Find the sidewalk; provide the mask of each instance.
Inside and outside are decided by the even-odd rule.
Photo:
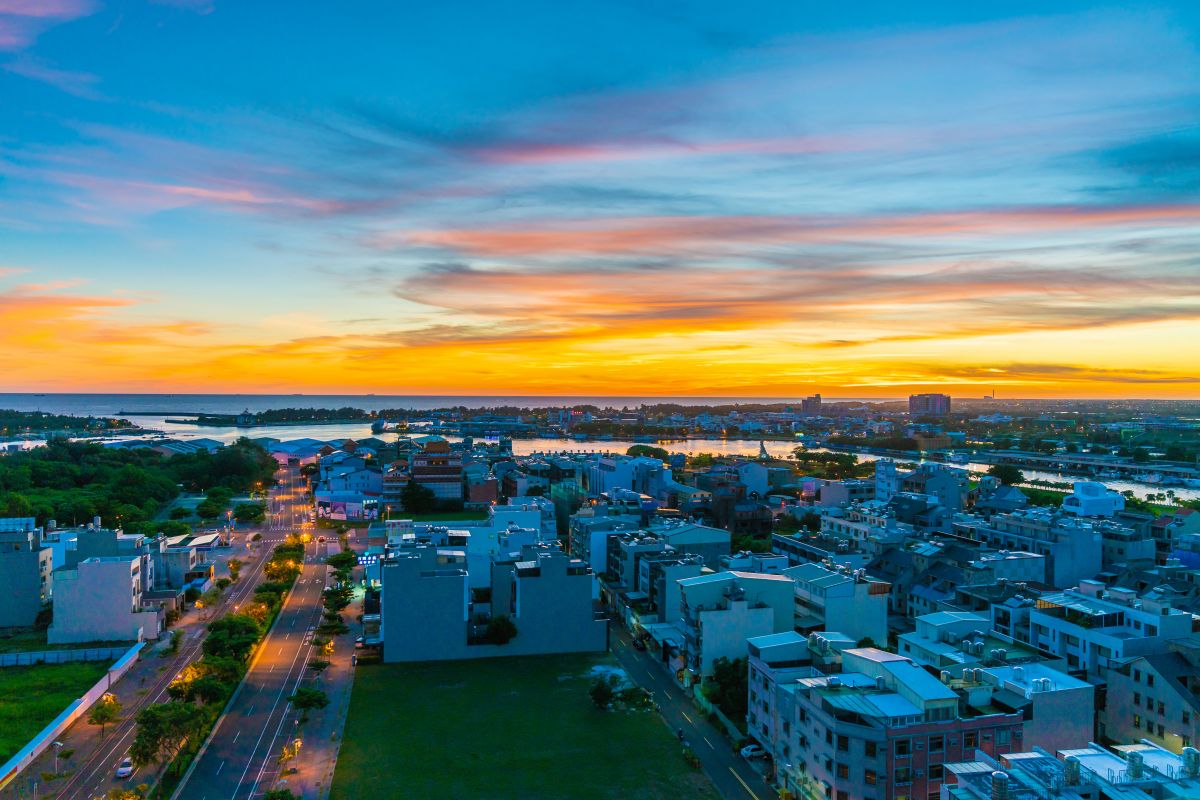
[[[60,739],[64,744],[62,751],[72,751],[70,759],[58,759],[60,776],[50,781],[42,781],[42,774],[52,775],[55,770],[54,748],[50,748],[24,770],[10,785],[0,792],[0,800],[35,797],[90,798],[105,794],[113,784],[115,767],[127,752],[135,731],[134,718],[141,709],[153,703],[166,700],[166,688],[183,667],[197,656],[212,609],[197,610],[192,607],[156,643],[148,643],[139,660],[110,690],[122,704],[121,722],[108,726],[106,732],[86,722],[86,715],[70,727]],[[253,581],[256,562],[250,562],[244,548],[236,546],[216,556],[221,569],[228,558],[237,557],[247,562],[240,582],[226,592],[226,599],[245,590],[247,580]],[[170,641],[170,631],[181,631],[183,636],[176,653],[161,657]],[[127,784],[131,787],[153,780],[147,773],[136,773]]]

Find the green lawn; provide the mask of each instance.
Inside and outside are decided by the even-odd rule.
[[[107,670],[109,662],[75,662],[67,664],[4,668],[0,669],[0,763],[5,762],[64,710],[72,701],[77,699],[99,680]]]
[[[655,712],[598,712],[588,698],[590,666],[611,661],[601,656],[551,656],[400,665],[362,665],[357,675],[330,800],[366,798],[554,798],[558,800],[650,800],[684,798],[714,799],[718,796],[705,777],[685,764],[677,740]]]
[[[434,512],[426,514],[409,514],[402,512],[395,517],[398,519],[410,519],[415,522],[460,521],[485,520],[488,516],[488,512],[483,509],[471,509],[467,510]]]

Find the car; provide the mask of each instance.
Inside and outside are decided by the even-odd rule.
[[[365,637],[360,636],[355,639],[355,649],[363,649],[365,646]]]
[[[637,638],[632,641],[632,645],[636,650],[643,651],[647,650],[647,645],[643,639]]]
[[[126,757],[120,762],[115,771],[115,777],[121,779],[127,778],[131,777],[134,771],[133,763],[130,757]]]
[[[740,750],[740,755],[748,760],[755,760],[767,758],[767,752],[760,746],[756,744],[752,744],[744,747]]]

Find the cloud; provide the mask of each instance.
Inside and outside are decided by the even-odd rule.
[[[90,15],[95,11],[95,4],[89,0],[0,0],[0,51],[17,51],[29,46],[41,32],[55,25]]]
[[[756,215],[617,218],[556,222],[550,225],[515,225],[503,228],[398,231],[374,235],[367,243],[382,250],[407,245],[435,247],[477,255],[514,256],[557,254],[614,254],[691,251],[701,248],[732,249],[748,244],[835,243],[850,240],[875,240],[950,237],[1048,231],[1068,231],[1101,227],[1184,226],[1200,223],[1200,204],[1137,206],[1053,206],[875,216]]]
[[[98,76],[89,73],[59,69],[42,60],[27,56],[21,56],[5,64],[1,68],[8,72],[53,86],[69,94],[92,100],[103,99],[95,87],[100,82]]]

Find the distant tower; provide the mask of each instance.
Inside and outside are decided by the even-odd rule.
[[[770,457],[765,447],[765,441],[760,440],[760,449],[759,453],[758,458],[763,461],[769,460]]]

